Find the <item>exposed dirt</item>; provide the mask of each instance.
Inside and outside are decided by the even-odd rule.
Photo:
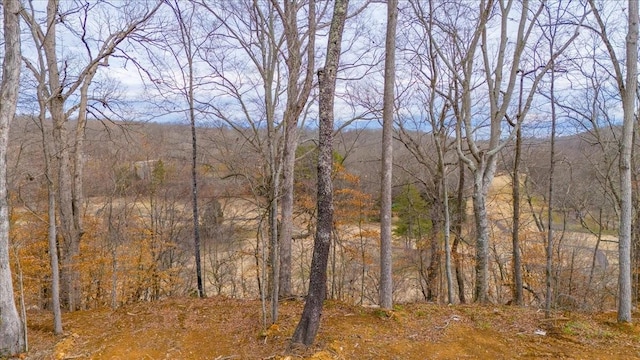
[[[316,343],[312,348],[292,350],[287,346],[303,307],[301,300],[282,303],[279,322],[266,330],[262,328],[260,302],[222,298],[196,299],[183,298],[151,303],[134,304],[117,310],[103,309],[66,314],[64,318],[65,335],[57,338],[52,335],[51,315],[41,311],[29,313],[30,350],[25,357],[30,359],[349,359],[640,359],[640,325],[616,325],[614,313],[598,314],[556,313],[548,320],[537,309],[501,306],[409,304],[396,307],[394,311],[386,312],[379,309],[358,307],[330,301],[326,303],[320,330]]]

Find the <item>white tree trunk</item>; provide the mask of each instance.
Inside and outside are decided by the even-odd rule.
[[[23,325],[19,317],[15,304],[9,255],[9,219],[7,185],[7,164],[6,159],[10,124],[14,118],[17,102],[21,64],[19,13],[21,6],[19,0],[5,0],[3,5],[4,23],[4,55],[2,71],[2,81],[0,89],[0,357],[19,353],[25,350],[25,340],[23,330]]]

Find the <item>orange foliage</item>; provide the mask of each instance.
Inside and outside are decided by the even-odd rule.
[[[47,220],[46,216],[40,217],[36,214],[25,211],[13,210],[10,216],[10,229],[11,259],[14,278],[14,284],[18,284],[18,277],[22,275],[24,295],[27,306],[36,306],[41,307],[46,306],[48,285],[50,281],[50,264],[48,256]],[[14,286],[15,294],[18,299],[19,286]]]
[[[88,216],[84,218],[85,231],[80,244],[80,255],[76,265],[81,275],[82,308],[95,308],[145,300],[153,300],[174,294],[181,283],[177,266],[162,261],[167,252],[175,251],[176,245],[154,234],[143,226],[141,219],[132,219],[123,234],[114,235],[100,218]],[[16,285],[20,275],[22,274],[25,303],[27,307],[48,308],[50,301],[51,272],[48,245],[47,218],[25,211],[13,211],[11,219],[12,266]],[[15,286],[17,296],[19,287]]]

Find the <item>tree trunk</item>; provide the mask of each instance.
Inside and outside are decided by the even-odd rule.
[[[465,167],[461,160],[459,163],[459,180],[457,192],[456,207],[456,215],[454,227],[454,239],[451,250],[452,254],[455,272],[457,287],[458,285],[458,298],[461,304],[466,303],[464,280],[464,271],[461,259],[461,255],[458,253],[458,249],[462,235],[462,224],[464,219],[463,215],[466,211],[464,200],[465,174]]]
[[[295,158],[297,145],[297,118],[294,126],[287,122],[286,128],[283,161],[283,176],[282,183],[283,187],[281,201],[280,205],[281,209],[281,220],[279,248],[280,252],[279,291],[279,297],[289,297],[292,293],[291,268],[291,259],[293,228],[294,179]]]
[[[315,0],[310,0],[308,4],[308,27],[307,34],[308,38],[305,75],[301,83],[299,83],[302,66],[302,39],[306,35],[300,32],[297,23],[297,12],[299,8],[295,1],[288,0],[284,2],[285,16],[283,20],[288,54],[286,61],[288,72],[287,103],[284,117],[285,127],[285,139],[283,153],[283,171],[281,207],[280,252],[280,297],[287,297],[292,294],[291,271],[291,251],[293,232],[294,175],[297,144],[298,146],[298,124],[300,116],[308,99],[313,86],[316,26]]]
[[[443,167],[442,187],[444,215],[444,239],[445,261],[445,272],[447,288],[447,303],[452,305],[454,301],[453,296],[453,281],[452,277],[450,237],[450,228],[451,224],[449,206],[448,191],[447,187],[448,185],[446,177],[446,168]],[[443,160],[445,159],[441,158],[439,159]]]
[[[626,72],[625,86],[623,93],[623,110],[624,114],[622,142],[620,150],[620,196],[621,202],[620,206],[619,251],[619,267],[618,322],[631,322],[632,318],[631,311],[632,307],[631,284],[631,241],[632,207],[631,157],[633,141],[635,103],[637,90],[638,32],[638,0],[629,0],[628,32],[626,42],[627,67]]]
[[[187,62],[187,82],[185,92],[186,99],[188,103],[188,116],[191,133],[191,186],[194,246],[194,256],[196,268],[196,278],[198,295],[201,299],[206,296],[203,282],[201,252],[200,218],[199,214],[198,193],[197,160],[198,153],[197,148],[197,139],[195,105],[195,91],[194,78],[195,74],[194,65],[194,51],[191,30],[190,28],[192,24],[187,22],[177,2],[172,8],[179,24],[180,34],[180,38],[183,44],[184,48],[185,61]],[[193,14],[193,7],[191,11]]]
[[[394,110],[395,60],[395,44],[398,10],[397,0],[388,0],[387,5],[387,24],[385,48],[385,67],[384,80],[382,146],[381,212],[380,270],[380,306],[384,309],[391,309],[393,305],[392,254],[392,178],[393,156],[393,144],[392,139]]]
[[[430,301],[437,302],[439,294],[438,289],[439,285],[438,276],[440,270],[441,260],[441,256],[440,251],[441,251],[439,238],[440,232],[443,228],[443,222],[441,218],[443,210],[440,206],[434,205],[432,208],[431,219],[432,217],[432,227],[430,232],[429,255],[429,264],[427,270],[427,288],[426,301]],[[437,203],[441,199],[434,198],[433,200]]]
[[[44,110],[40,117],[43,145],[45,160],[45,170],[47,181],[48,203],[48,247],[51,269],[51,291],[52,307],[54,327],[54,334],[59,335],[63,332],[61,313],[60,294],[60,279],[59,258],[57,242],[56,213],[55,187],[54,184],[53,163],[50,149],[51,143],[45,128],[45,117]]]
[[[193,64],[190,52],[189,54],[189,87],[188,91],[189,103],[189,115],[191,131],[192,148],[191,169],[192,201],[193,224],[194,226],[193,232],[194,238],[194,255],[196,267],[196,275],[198,294],[200,298],[206,297],[203,283],[201,257],[200,252],[201,243],[200,234],[199,216],[198,195],[197,168],[197,136],[195,118],[195,112],[193,78]]]
[[[483,162],[479,163],[479,168],[484,170],[477,170],[474,175],[473,205],[476,230],[476,254],[475,258],[476,262],[475,266],[476,282],[474,290],[474,301],[482,304],[489,303],[489,228],[486,201],[489,187],[493,179],[493,175],[495,171],[495,155],[490,165]]]
[[[319,144],[318,167],[317,212],[317,225],[313,251],[309,284],[309,289],[302,315],[291,340],[291,344],[301,344],[308,346],[312,344],[318,331],[323,303],[326,296],[327,268],[333,225],[333,188],[332,183],[333,153],[333,141],[334,101],[337,73],[341,50],[342,37],[349,0],[335,0],[333,16],[328,36],[328,42],[325,68],[318,70],[319,92]]]
[[[516,305],[523,306],[523,300],[522,264],[521,257],[519,233],[520,227],[520,181],[519,168],[521,157],[522,140],[521,127],[517,127],[516,143],[512,183],[513,212],[512,223],[512,245],[513,267],[513,303]]]
[[[17,104],[21,64],[19,13],[21,6],[19,0],[5,0],[3,6],[3,18],[4,56],[2,68],[2,82],[0,86],[0,357],[12,355],[25,351],[25,339],[23,331],[23,324],[20,319],[15,304],[9,255],[9,220],[7,182],[7,153],[10,124],[14,118]]]
[[[554,207],[553,203],[554,195],[554,177],[556,160],[555,157],[555,143],[557,119],[556,119],[555,96],[555,76],[553,67],[551,72],[550,93],[551,118],[550,153],[550,162],[548,196],[547,213],[547,221],[546,256],[545,279],[545,317],[550,317],[553,294],[551,284],[552,279],[553,255],[553,242],[554,238],[553,223],[553,215]],[[553,38],[550,44],[551,51],[553,54]]]
[[[60,223],[60,233],[62,237],[61,256],[62,265],[61,272],[62,288],[61,295],[63,304],[71,311],[78,310],[80,303],[80,289],[76,263],[79,252],[79,234],[76,230],[75,212],[80,210],[74,208],[74,191],[75,187],[72,175],[70,147],[68,136],[64,106],[65,99],[62,93],[63,89],[60,79],[57,60],[56,30],[58,1],[50,0],[47,5],[47,31],[43,43],[43,49],[45,53],[48,71],[49,89],[51,95],[48,106],[53,123],[53,138],[58,174],[57,187],[58,219]]]

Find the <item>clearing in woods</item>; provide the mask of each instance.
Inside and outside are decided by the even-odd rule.
[[[541,359],[640,359],[640,325],[620,325],[615,322],[615,313],[588,314],[559,312],[547,321],[537,309],[511,306],[497,306],[412,304],[400,305],[390,312],[328,301],[325,306],[320,331],[315,345],[309,349],[288,349],[289,340],[302,310],[303,301],[285,301],[281,307],[281,321],[265,330],[261,327],[260,301],[216,297],[206,299],[184,298],[128,305],[116,310],[106,309],[75,312],[64,315],[65,335],[57,338],[52,335],[52,320],[48,312],[34,311],[29,313],[30,350],[27,359],[312,359]]]

